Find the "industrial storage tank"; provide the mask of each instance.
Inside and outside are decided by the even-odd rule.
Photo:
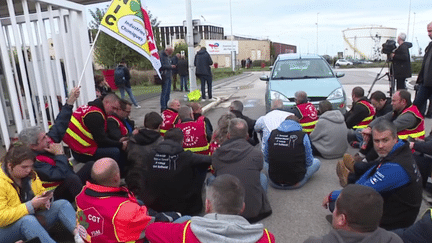
[[[397,29],[393,28],[378,26],[367,26],[369,27],[349,28],[342,31],[343,35],[344,43],[344,58],[349,57],[353,59],[383,60],[387,59],[387,55],[381,53],[382,45],[384,43],[389,39],[396,40],[397,34]]]

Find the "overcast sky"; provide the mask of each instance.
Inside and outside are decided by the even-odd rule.
[[[428,23],[432,22],[432,0],[411,0],[411,12],[409,11],[410,0],[361,0],[357,1],[351,0],[304,0],[300,1],[286,0],[231,0],[232,8],[232,29],[234,35],[247,36],[261,38],[267,38],[272,41],[296,45],[299,52],[308,52],[315,53],[317,48],[317,16],[318,18],[318,55],[328,54],[333,56],[344,49],[342,30],[349,28],[364,27],[373,25],[386,27],[397,28],[397,33],[403,32],[408,34],[407,41],[412,42],[414,46],[410,50],[412,54],[417,54],[419,45],[424,50],[430,40],[427,34],[426,27]],[[191,0],[192,6],[192,19],[205,19],[206,23],[224,27],[225,35],[231,35],[230,19],[230,0]],[[186,18],[186,1],[180,0],[144,0],[148,10],[159,20],[161,26],[170,25],[181,25]],[[106,7],[110,2],[90,6],[92,7]],[[409,13],[410,13],[409,30],[407,30]]]

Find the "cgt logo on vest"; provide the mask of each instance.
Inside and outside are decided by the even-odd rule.
[[[97,210],[93,207],[81,211],[83,212],[82,216],[80,216],[78,220],[80,225],[87,226],[86,228],[85,226],[87,233],[92,236],[90,237],[95,237],[103,234],[103,231],[104,219]]]

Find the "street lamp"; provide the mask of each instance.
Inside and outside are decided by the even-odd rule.
[[[317,20],[316,24],[317,30],[317,38],[316,36],[317,40],[316,53],[318,56],[318,50],[319,52],[318,47],[319,44],[318,40],[319,42],[318,33],[318,19],[319,11],[317,14]]]

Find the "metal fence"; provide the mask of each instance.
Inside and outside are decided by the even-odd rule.
[[[0,12],[0,45],[2,70],[0,72],[0,126],[3,145],[9,147],[10,141],[25,127],[38,125],[48,131],[49,122],[54,120],[67,97],[67,93],[78,84],[80,76],[83,71],[85,61],[90,51],[90,47],[85,14],[85,6],[65,0],[2,0],[7,2],[7,10]],[[81,105],[95,98],[95,92],[92,66],[87,64],[81,85],[81,95],[76,105]]]

